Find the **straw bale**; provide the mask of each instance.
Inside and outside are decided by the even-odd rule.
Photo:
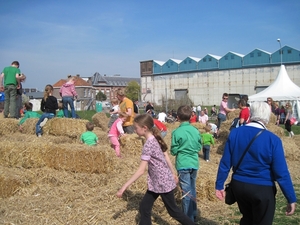
[[[175,122],[173,123],[164,123],[169,131],[171,131],[179,127],[180,123],[181,122]]]
[[[38,142],[31,141],[33,142],[21,142],[23,141],[16,142],[12,142],[9,140],[3,140],[1,141],[0,150],[0,165],[8,167],[13,167],[34,168],[41,167],[45,166],[45,163],[43,159],[45,153],[50,146],[46,143]]]
[[[46,124],[45,127],[46,129],[47,125],[50,127],[49,132],[49,134],[57,136],[65,136],[73,138],[79,138],[83,132],[84,133],[86,130],[86,122],[87,124],[88,120],[77,119],[65,118],[52,118],[54,119],[50,119]]]
[[[100,127],[95,127],[93,131],[97,136],[98,137],[99,145],[103,145],[108,144],[110,145],[108,137],[108,132],[103,131]]]
[[[113,166],[111,159],[113,154],[111,151],[102,149],[100,146],[90,146],[83,144],[73,144],[72,146],[64,144],[60,144],[56,145],[52,145],[50,150],[48,148],[44,155],[45,164],[49,167],[59,170],[64,170],[73,172],[90,173],[106,173],[111,170]]]
[[[237,109],[233,111],[228,113],[226,116],[227,118],[227,120],[232,121],[234,121],[232,120],[238,117],[239,117],[240,111],[240,109]]]
[[[19,128],[18,125],[18,123],[19,121],[15,119],[6,118],[2,120],[1,119],[0,134],[1,135],[8,134],[12,134],[17,132]]]
[[[145,139],[141,137],[140,137],[136,134],[126,134],[120,138],[121,147],[122,152],[127,153],[129,153],[135,155],[140,155],[142,150],[143,144],[145,141]]]
[[[0,198],[6,198],[12,196],[19,190],[28,186],[31,182],[32,178],[32,174],[29,174],[22,170],[11,168],[4,167],[0,166]]]
[[[47,136],[43,136],[47,138],[47,142],[54,144],[67,144],[78,143],[78,139],[77,138],[73,138],[65,136],[55,136],[49,135],[46,137]]]
[[[36,125],[39,119],[37,118],[29,118],[20,126],[22,127],[21,132],[24,134],[36,134]]]
[[[108,127],[109,119],[104,112],[100,112],[95,114],[94,114],[92,118],[92,120],[95,125],[95,126],[99,127],[105,132],[109,131],[108,130]]]
[[[270,123],[266,125],[267,129],[278,136],[279,137],[281,138],[285,136],[284,129],[281,127],[274,124],[276,123]]]
[[[191,123],[191,125],[195,127],[199,130],[202,130],[203,132],[205,125],[206,127],[206,124],[200,123]]]
[[[285,137],[281,137],[285,153],[286,160],[287,159],[293,161],[300,161],[300,156],[299,147],[296,143],[294,139],[294,138],[287,137],[283,136]],[[297,135],[296,139],[299,139]]]
[[[269,124],[276,124],[277,119],[275,115],[274,115],[272,112],[269,120]]]

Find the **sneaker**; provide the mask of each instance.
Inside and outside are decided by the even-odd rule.
[[[38,137],[42,137],[42,135],[40,133],[36,136]]]
[[[209,162],[209,160],[206,160],[206,162]]]
[[[48,118],[46,118],[40,123],[40,127],[41,127],[45,126],[46,122],[47,124]]]

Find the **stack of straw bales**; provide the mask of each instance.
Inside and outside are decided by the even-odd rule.
[[[121,153],[123,158],[116,157],[107,137],[107,126],[109,118],[102,113],[98,113],[93,116],[93,121],[96,126],[94,130],[98,137],[100,144],[96,146],[89,146],[79,143],[79,137],[85,130],[86,120],[56,118],[49,120],[43,129],[44,135],[39,139],[35,134],[35,125],[38,119],[28,119],[23,125],[22,134],[18,129],[18,121],[10,119],[1,120],[0,133],[0,191],[1,205],[4,211],[0,216],[0,220],[12,224],[37,224],[55,223],[60,224],[135,224],[138,220],[138,209],[139,203],[147,189],[147,177],[146,173],[125,192],[122,199],[116,198],[116,192],[134,173],[139,166],[142,147],[145,139],[135,134],[126,135],[121,138]],[[201,216],[206,221],[202,224],[216,224],[220,217],[224,218],[232,214],[232,210],[237,210],[236,206],[224,207],[224,203],[216,200],[214,188],[218,164],[223,152],[224,145],[229,133],[229,128],[233,119],[238,116],[239,110],[228,115],[228,120],[221,124],[220,138],[216,140],[215,146],[211,148],[211,161],[208,163],[202,160],[202,154],[200,150],[200,169],[198,173],[196,188],[198,197],[197,201]],[[267,128],[282,139],[287,159],[291,161],[300,161],[299,147],[294,141],[297,137],[293,139],[285,137],[283,128],[273,125],[272,118]],[[158,225],[177,224],[174,220],[170,217],[160,197],[155,203],[152,214],[153,218],[152,224]],[[172,124],[166,124],[168,131],[165,141],[170,147],[171,139],[171,132],[178,127],[180,123],[176,122]],[[181,199],[181,191],[177,187],[176,194],[176,200],[180,205]],[[202,133],[204,125],[195,122],[194,126]],[[175,158],[170,156],[173,163]],[[212,207],[216,213],[211,212]]]

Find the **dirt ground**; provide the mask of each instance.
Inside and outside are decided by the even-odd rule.
[[[139,216],[138,211],[139,203],[147,188],[146,174],[137,181],[126,191],[122,199],[116,198],[116,192],[136,170],[140,161],[140,156],[143,140],[136,135],[129,135],[122,140],[122,146],[121,150],[123,158],[117,158],[107,139],[107,132],[96,126],[95,131],[101,143],[96,147],[82,146],[78,141],[80,133],[85,129],[84,122],[75,121],[70,119],[50,120],[44,128],[45,132],[42,138],[37,138],[33,133],[35,121],[26,121],[26,133],[19,132],[16,121],[0,118],[0,224],[10,225],[15,224],[84,224],[88,225],[105,224],[113,225],[118,224],[136,224]],[[200,153],[200,167],[197,180],[197,203],[199,211],[199,224],[207,225],[230,224],[230,219],[239,218],[236,205],[228,206],[216,198],[214,194],[214,186],[218,165],[226,137],[225,127],[221,137],[211,151],[211,159],[209,163],[202,159]],[[294,183],[299,184],[299,156],[300,136],[296,134],[294,138],[283,137],[281,130],[276,130],[283,142],[285,149],[286,157]],[[152,225],[169,225],[178,224],[168,214],[160,198],[154,204],[152,219]],[[168,133],[165,139],[169,145],[171,140],[171,132],[179,124],[168,124]],[[176,195],[176,200],[180,203],[181,192],[177,188]],[[109,121],[95,121],[99,123],[105,123]],[[105,120],[102,116],[99,120]],[[171,157],[173,163],[175,158]],[[59,134],[56,133],[59,127]]]

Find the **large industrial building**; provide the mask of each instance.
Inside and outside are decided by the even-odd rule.
[[[169,59],[165,62],[154,60],[140,61],[141,90],[141,97],[143,101],[150,101],[161,106],[164,99],[179,99],[186,95],[193,101],[195,105],[219,105],[223,92],[252,95],[261,91],[270,85],[276,78],[280,69],[281,64],[285,65],[288,74],[291,79],[296,85],[300,86],[300,51],[288,46],[284,46],[273,53],[268,52],[260,49],[256,49],[245,55],[233,52],[229,52],[223,56],[219,56],[208,54],[202,58],[188,57],[182,60],[174,59]]]

